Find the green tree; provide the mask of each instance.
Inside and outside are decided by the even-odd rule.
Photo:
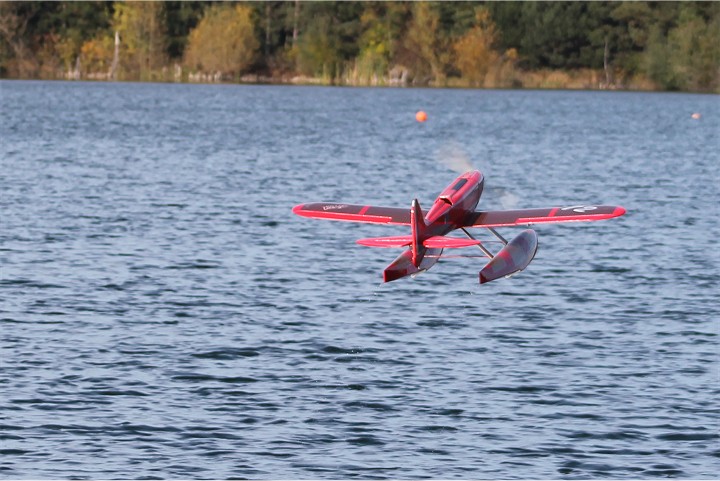
[[[527,35],[522,38],[519,52],[528,68],[541,68],[546,67],[562,69],[572,69],[592,66],[596,57],[595,50],[588,38],[588,33],[598,27],[598,19],[589,13],[590,2],[528,2],[523,4],[522,22]]]
[[[421,77],[431,78],[439,85],[446,85],[447,67],[451,60],[451,43],[449,38],[441,29],[439,13],[435,5],[428,2],[418,2],[412,4],[412,18],[405,36],[407,49],[414,54],[414,61],[411,66],[414,70],[413,74],[416,78]]]
[[[338,69],[339,53],[331,18],[327,16],[323,16],[318,18],[305,27],[299,37],[298,63],[298,67],[301,72],[310,76],[322,74],[326,77],[334,78]]]
[[[718,89],[720,72],[720,15],[716,13],[708,20],[704,19],[692,5],[684,5],[677,26],[669,32],[667,45],[674,82],[673,86],[683,90],[702,91],[712,91]]]
[[[647,2],[630,1],[615,4],[609,15],[617,22],[617,49],[615,53],[616,65],[627,72],[635,73],[641,71],[641,55],[647,45],[653,13]]]
[[[653,18],[643,55],[642,69],[649,77],[663,88],[671,90],[716,91],[720,88],[720,9],[718,4],[709,4],[689,2],[673,6],[672,11],[678,15],[672,19],[668,14],[669,8],[662,6]]]
[[[365,4],[365,8],[360,19],[362,32],[358,42],[360,51],[357,60],[360,73],[369,82],[372,76],[381,77],[387,74],[392,56],[396,48],[396,41],[392,16],[394,11],[382,2],[369,2]]]
[[[526,31],[523,16],[523,2],[509,1],[492,1],[485,4],[497,28],[499,33],[497,41],[497,47],[503,51],[513,48],[520,49],[524,36],[529,32]]]
[[[302,2],[299,25],[297,57],[297,65],[299,70],[306,75],[321,75],[329,81],[333,81],[340,76],[351,60],[355,59],[359,53],[358,40],[361,30],[362,3],[357,2]]]
[[[361,36],[359,42],[360,50],[373,49],[377,52],[382,51],[383,58],[389,65],[394,61],[398,52],[402,47],[403,36],[405,32],[407,23],[411,16],[411,10],[407,2],[389,1],[364,2],[365,10],[361,19]]]
[[[164,2],[164,9],[167,39],[166,47],[167,47],[166,53],[170,59],[182,59],[187,44],[190,31],[196,27],[202,17],[204,9],[207,7],[207,2],[199,1],[181,1],[176,0]]]
[[[667,39],[662,33],[658,26],[653,26],[650,30],[647,42],[647,46],[644,52],[643,61],[643,70],[652,80],[668,89],[679,89],[679,82],[668,60],[669,50]]]

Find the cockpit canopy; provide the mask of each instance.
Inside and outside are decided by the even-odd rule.
[[[457,200],[461,195],[460,190],[461,192],[463,186],[469,181],[465,178],[462,178],[447,188],[438,196],[438,200],[440,200],[452,206]]]

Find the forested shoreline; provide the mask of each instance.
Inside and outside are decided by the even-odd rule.
[[[247,82],[377,86],[435,86],[446,87],[628,89],[720,92],[720,2],[394,2],[378,1],[317,2],[294,0],[259,2],[169,1],[145,2],[0,2],[0,78],[201,82]]]

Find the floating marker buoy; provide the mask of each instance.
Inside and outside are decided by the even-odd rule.
[[[424,122],[427,120],[427,116],[426,112],[422,111],[418,111],[415,117],[418,122]]]
[[[701,114],[696,112],[697,113],[693,113],[691,116],[692,119],[696,119],[696,120],[701,118]]]

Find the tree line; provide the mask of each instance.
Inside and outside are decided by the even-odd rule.
[[[357,85],[426,85],[441,86],[587,88],[632,88],[720,92],[720,2],[541,2],[461,2],[355,1],[321,2],[292,0],[240,3],[208,1],[120,2],[87,1],[0,2],[0,76],[7,78],[53,78],[180,81],[286,81]]]

